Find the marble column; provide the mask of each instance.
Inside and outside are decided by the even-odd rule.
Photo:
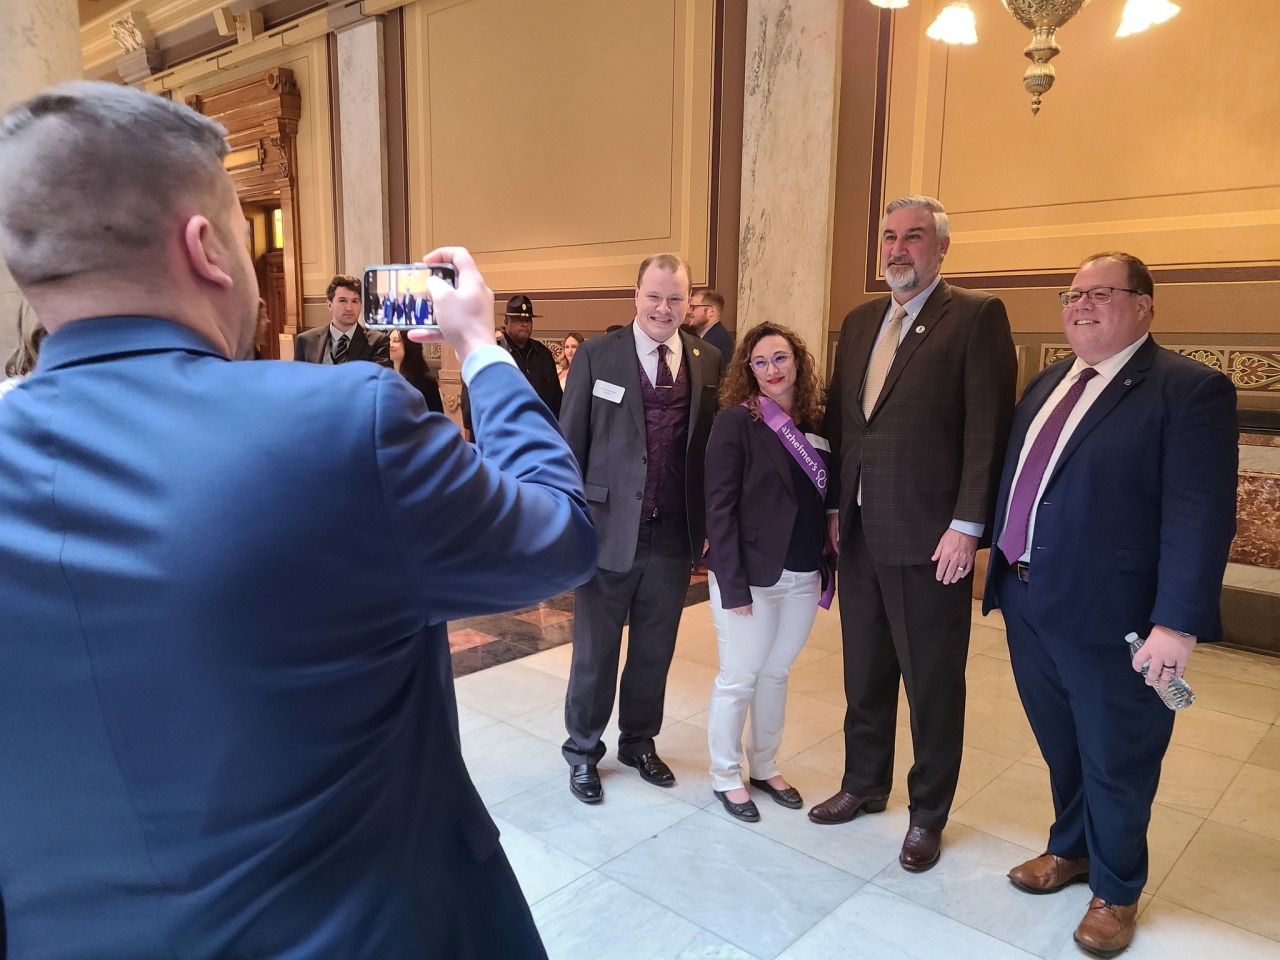
[[[0,116],[16,103],[49,85],[83,76],[77,0],[5,0],[5,25],[0,31]],[[16,319],[22,299],[11,277],[0,260],[0,364],[9,356],[16,343]]]
[[[367,265],[385,262],[389,251],[389,226],[387,192],[386,107],[382,23],[376,18],[368,18],[337,32],[339,138],[343,231],[341,272],[357,275]]]
[[[748,0],[737,328],[739,336],[753,325],[769,320],[783,323],[797,330],[817,357],[820,371],[826,368],[828,307],[830,291],[841,31],[841,0]]]

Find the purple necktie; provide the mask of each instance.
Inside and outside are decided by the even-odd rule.
[[[657,346],[658,357],[658,364],[656,372],[656,381],[654,386],[659,389],[673,389],[675,385],[667,359],[667,355],[671,352],[669,347],[664,343]]]
[[[1016,563],[1026,551],[1028,528],[1033,505],[1054,450],[1067,420],[1082,394],[1088,381],[1098,373],[1093,367],[1085,367],[1079,374],[1077,379],[1044,422],[1022,466],[1011,499],[1005,526],[1000,543],[1000,549],[1010,564]]]

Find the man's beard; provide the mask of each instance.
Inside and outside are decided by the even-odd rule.
[[[901,293],[917,289],[924,285],[921,272],[911,263],[889,263],[884,269],[886,283],[894,293]],[[932,266],[931,276],[935,275],[940,271],[941,259]]]

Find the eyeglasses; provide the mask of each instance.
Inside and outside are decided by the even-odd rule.
[[[771,365],[780,369],[792,360],[793,354],[789,353],[779,352],[768,359],[762,358],[757,358],[749,361],[749,366],[758,373],[765,373]]]
[[[1072,290],[1060,292],[1058,296],[1063,306],[1074,305],[1083,298],[1087,297],[1091,303],[1099,305],[1109,303],[1115,292],[1125,292],[1137,295],[1141,295],[1140,291],[1128,288],[1122,288],[1107,286],[1101,286],[1086,291]]]

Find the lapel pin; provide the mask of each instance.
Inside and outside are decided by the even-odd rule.
[[[1125,386],[1132,386],[1133,382],[1133,380],[1131,379],[1127,379],[1123,382]]]
[[[926,329],[924,325],[919,325],[915,328],[915,332],[918,334],[924,333]]]
[[[693,351],[694,356],[700,356],[700,351],[696,348],[694,348]]]

